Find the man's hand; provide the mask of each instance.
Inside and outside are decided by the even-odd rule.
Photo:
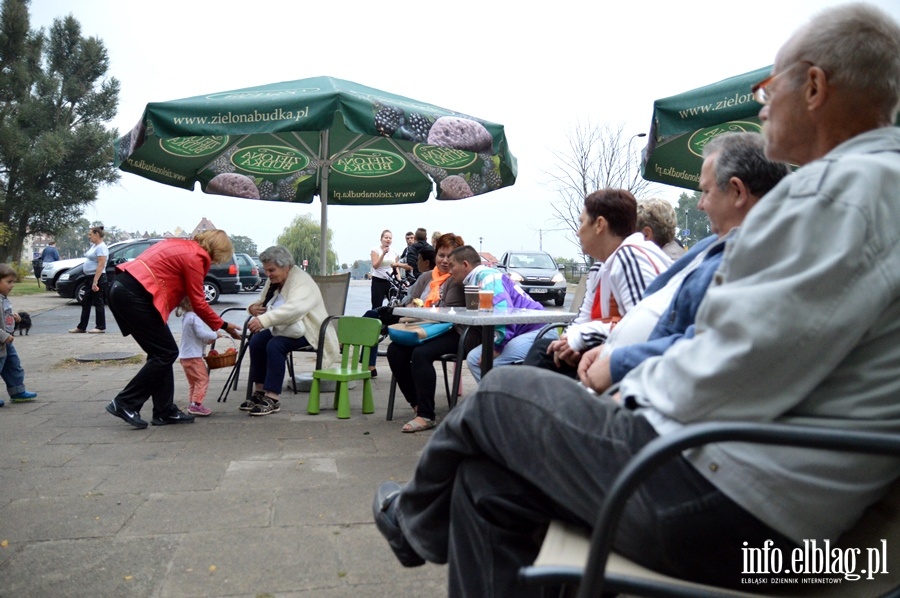
[[[612,385],[609,356],[601,356],[603,346],[601,345],[590,350],[584,354],[578,366],[578,377],[582,384],[598,393],[602,393]]]
[[[230,323],[226,325],[225,331],[229,335],[234,339],[239,340],[241,339],[241,333],[237,326]]]
[[[574,367],[577,367],[582,357],[581,353],[573,349],[568,343],[567,339],[564,334],[561,338],[550,343],[547,350],[547,355],[553,355],[554,362],[558,367],[562,361]]]
[[[21,318],[19,314],[15,312],[13,312],[13,317],[15,322],[17,322],[17,323],[21,321]]]

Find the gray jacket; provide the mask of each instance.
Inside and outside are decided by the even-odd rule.
[[[13,335],[15,327],[15,322],[11,303],[6,296],[0,295],[0,310],[2,308],[3,326],[0,326],[0,358],[6,357],[7,349],[6,340]]]
[[[697,313],[696,337],[676,344],[662,356],[649,359],[625,377],[620,388],[626,403],[635,401],[658,432],[664,435],[692,422],[732,420],[812,424],[850,429],[900,432],[900,180],[900,129],[892,127],[867,132],[850,140],[786,178],[754,207],[727,253]],[[900,473],[899,461],[868,456],[730,443],[696,450],[685,455],[697,469],[725,494],[772,527],[798,542],[808,538],[834,539],[850,527]]]

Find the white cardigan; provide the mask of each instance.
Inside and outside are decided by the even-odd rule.
[[[278,307],[269,309],[257,318],[265,328],[272,328],[272,335],[296,338],[304,337],[314,347],[318,346],[320,326],[328,316],[320,290],[313,279],[301,268],[294,265],[289,272],[285,281],[276,294],[280,294],[283,301]],[[339,348],[337,337],[333,328],[329,327],[326,334],[322,367],[329,367],[338,360]],[[271,283],[267,280],[260,294],[259,300],[250,306],[262,305]]]

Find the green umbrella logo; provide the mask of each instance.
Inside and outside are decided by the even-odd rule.
[[[474,153],[458,149],[437,146],[424,144],[417,144],[413,150],[414,155],[425,163],[440,168],[455,170],[467,168],[475,162],[478,156]]]
[[[247,172],[262,175],[281,175],[288,174],[302,170],[311,162],[309,157],[293,148],[285,146],[277,146],[261,145],[242,148],[232,155],[231,160],[235,166]]]
[[[698,157],[702,157],[703,148],[712,139],[721,134],[732,132],[746,132],[761,133],[761,124],[748,121],[732,121],[723,124],[705,128],[695,131],[688,140],[688,148],[691,153]]]
[[[401,155],[383,150],[373,149],[360,149],[337,160],[333,165],[333,170],[348,176],[360,178],[373,178],[389,176],[401,172],[406,166],[406,161]]]
[[[172,155],[191,158],[204,156],[213,154],[226,147],[229,141],[229,136],[190,136],[186,137],[179,137],[160,140],[160,147],[166,152]]]

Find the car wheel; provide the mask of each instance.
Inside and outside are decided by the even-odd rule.
[[[87,286],[86,280],[79,283],[76,287],[74,293],[74,298],[77,304],[80,305],[83,303],[84,297],[86,293]]]
[[[208,304],[212,305],[217,303],[219,299],[220,295],[220,290],[217,284],[213,282],[209,281],[204,281],[204,290],[205,298]]]
[[[555,305],[558,307],[563,306],[563,305],[565,301],[565,294],[559,294],[555,299]]]

